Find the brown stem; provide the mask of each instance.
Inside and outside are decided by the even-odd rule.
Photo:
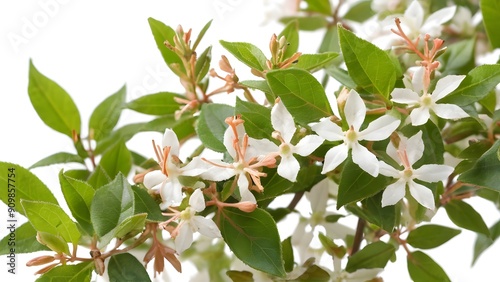
[[[360,218],[359,217],[356,229],[356,231],[352,248],[350,254],[351,256],[355,254],[358,250],[359,251],[361,243],[363,239],[363,233],[366,222],[364,219]]]
[[[294,210],[296,206],[300,200],[303,196],[304,195],[304,191],[299,192],[295,193],[294,197],[290,203],[287,208],[289,210]]]

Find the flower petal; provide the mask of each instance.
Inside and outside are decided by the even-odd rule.
[[[275,130],[279,131],[285,142],[289,143],[293,136],[296,130],[295,123],[293,117],[286,108],[280,99],[273,107],[271,111],[271,121],[272,125]]]
[[[257,203],[255,197],[251,192],[249,189],[250,184],[245,173],[239,173],[237,182],[241,198],[240,202],[248,201],[253,203]]]
[[[180,226],[179,231],[177,237],[174,239],[176,252],[180,254],[191,246],[193,241],[193,232],[188,222],[185,222]]]
[[[394,205],[404,197],[406,190],[406,183],[403,179],[399,179],[398,181],[394,183],[387,186],[382,195],[382,207],[384,207],[390,205]]]
[[[379,161],[379,173],[385,176],[396,178],[398,178],[399,180],[400,176],[401,178],[400,171],[382,161]]]
[[[413,32],[417,31],[413,29],[419,29],[422,25],[424,17],[424,12],[423,8],[419,2],[415,0],[411,2],[411,3],[407,8],[404,13],[404,17],[405,23],[409,25]]]
[[[375,155],[366,148],[358,143],[354,143],[352,146],[352,158],[353,162],[359,165],[361,169],[362,169],[374,177],[378,176],[379,172],[379,163]]]
[[[406,151],[410,165],[412,165],[416,162],[423,156],[424,148],[425,148],[424,143],[422,137],[422,131],[419,131],[414,135],[406,140],[404,140],[404,143],[399,143],[403,145],[403,147],[400,146],[401,149],[406,150]]]
[[[366,107],[361,97],[355,90],[351,90],[348,96],[345,104],[344,111],[347,123],[348,123],[349,127],[353,127],[355,131],[358,131],[364,120],[366,115]]]
[[[390,99],[394,102],[401,104],[413,105],[418,104],[420,99],[419,95],[415,92],[409,89],[397,88],[395,88],[391,93],[392,99]]]
[[[167,128],[165,131],[162,142],[162,147],[171,147],[170,152],[171,155],[179,156],[179,143],[178,138],[175,132],[171,129]]]
[[[344,139],[344,133],[341,127],[340,127],[329,119],[330,118],[324,118],[319,121],[321,122],[315,123],[310,125],[312,129],[313,130],[320,136],[330,141],[339,141]]]
[[[196,225],[196,227],[198,231],[199,232],[205,236],[212,238],[220,238],[222,237],[221,233],[219,229],[213,220],[200,216],[195,216],[191,219],[192,223],[192,224]]]
[[[386,139],[396,130],[400,123],[400,120],[392,116],[388,115],[384,115],[371,122],[366,129],[358,133],[358,140],[380,141]]]
[[[411,180],[408,183],[409,188],[410,192],[414,199],[418,202],[423,206],[429,209],[433,210],[435,209],[435,205],[434,198],[432,191],[428,188]]]
[[[200,212],[204,210],[206,206],[205,205],[205,201],[202,190],[200,189],[196,189],[191,195],[189,199],[189,204],[196,212]]]
[[[436,115],[444,119],[449,119],[454,120],[469,117],[469,113],[468,115],[463,109],[458,106],[454,104],[435,104],[433,108],[434,111]]]
[[[250,158],[259,156],[260,155],[266,155],[270,153],[275,153],[279,152],[279,148],[278,145],[267,139],[259,139],[249,138],[248,141],[248,145],[246,153],[246,157],[249,156]]]
[[[304,137],[294,146],[293,152],[302,156],[307,156],[309,155],[321,145],[324,141],[325,140],[321,137],[316,135],[308,135]]]
[[[423,67],[416,67],[416,69],[413,73],[412,82],[413,91],[415,91],[418,95],[419,96],[423,94],[424,90],[424,82],[425,68]]]
[[[347,158],[348,154],[348,147],[344,144],[342,144],[337,146],[333,147],[326,153],[324,161],[323,168],[321,173],[324,174],[334,169],[339,165]]]
[[[453,18],[456,10],[456,6],[451,6],[453,7],[449,7],[441,9],[428,16],[424,23],[420,29],[421,34],[428,34],[432,37],[439,37],[442,29],[441,25]]]
[[[162,199],[162,203],[160,204],[160,208],[163,210],[173,205],[175,206],[179,205],[182,201],[183,197],[182,196],[182,186],[177,179],[178,178],[168,179],[167,181],[160,191],[160,194]]]
[[[435,102],[443,98],[449,94],[457,88],[461,83],[466,76],[464,75],[449,75],[445,77],[444,77],[439,80],[438,81],[434,90],[431,96],[432,96],[432,100]]]
[[[145,174],[143,182],[144,186],[145,186],[149,189],[151,189],[155,186],[161,183],[166,180],[167,180],[167,176],[164,174],[159,170],[153,170],[155,171],[151,171]]]
[[[412,111],[410,114],[411,121],[413,126],[417,126],[425,124],[428,120],[429,120],[430,116],[429,108],[425,107],[420,107],[412,110]]]
[[[202,158],[198,157],[194,157],[189,163],[180,169],[181,171],[181,175],[186,176],[197,176],[207,171],[211,166],[210,164],[202,160]]]
[[[328,199],[328,195],[329,191],[328,192],[327,182],[324,182],[320,185],[319,185],[321,182],[315,185],[310,191],[305,193],[306,196],[310,203],[311,209],[313,213],[318,212],[324,212],[326,209],[326,204]],[[324,183],[326,185],[321,185]],[[329,178],[324,178],[327,179]]]
[[[427,164],[413,170],[413,174],[415,178],[427,182],[435,182],[442,181],[446,180],[449,175],[454,171],[454,168],[446,165],[434,164]]]
[[[232,168],[227,167],[232,165],[228,164],[219,160],[211,160],[209,161],[213,163],[218,165],[220,166],[211,166],[204,172],[200,175],[202,179],[213,181],[222,181],[230,178],[235,175],[235,170]]]
[[[285,178],[292,182],[295,182],[296,180],[297,175],[300,169],[300,167],[299,163],[293,155],[290,155],[286,156],[282,156],[280,163],[278,166],[277,170],[278,174],[284,178]]]

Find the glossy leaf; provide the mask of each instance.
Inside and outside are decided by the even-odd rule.
[[[310,54],[302,54],[299,58],[297,63],[293,65],[296,68],[304,69],[313,72],[323,68],[325,66],[338,56],[338,53],[332,52],[324,52],[326,53]]]
[[[134,214],[138,214],[145,213],[147,214],[146,220],[156,222],[162,222],[166,220],[166,217],[164,217],[158,203],[155,202],[155,201],[147,191],[136,186],[131,186],[134,193]]]
[[[478,232],[477,237],[474,245],[473,258],[472,265],[474,265],[481,254],[491,246],[493,245],[496,240],[500,237],[500,221],[497,221],[493,226],[489,228],[491,237],[484,236],[486,235],[479,233]]]
[[[409,274],[413,281],[418,282],[443,282],[450,281],[447,275],[444,271],[434,260],[424,253],[420,251],[416,251],[408,255],[407,260],[407,265]]]
[[[123,253],[112,256],[109,260],[108,267],[109,282],[133,281],[151,281],[150,277],[142,264],[136,257],[129,253]]]
[[[78,244],[81,235],[76,225],[67,214],[63,211],[61,207],[56,204],[36,201],[22,200],[21,204],[29,221],[37,231],[61,236],[65,241],[74,245]]]
[[[113,178],[119,173],[126,175],[130,172],[132,164],[132,157],[130,152],[126,146],[124,141],[118,141],[110,148],[102,154],[102,157],[99,163],[109,176]]]
[[[337,204],[337,209],[349,203],[361,200],[376,194],[389,185],[390,179],[382,175],[377,176],[375,178],[363,170],[356,164],[353,163],[350,156],[345,162],[340,181],[339,186]]]
[[[476,37],[470,39],[457,42],[452,44],[448,46],[445,53],[439,58],[444,67],[442,74],[442,78],[443,77],[449,74],[466,74],[475,67],[475,55]]]
[[[59,180],[61,187],[62,192],[68,206],[73,216],[82,227],[89,235],[93,234],[92,224],[90,220],[90,206],[95,193],[95,191],[93,187],[87,183],[70,177],[63,173],[62,169],[59,174]]]
[[[9,232],[5,237],[0,240],[0,245],[3,246],[0,250],[0,255],[6,255],[12,252],[16,254],[27,253],[34,253],[32,252],[51,250],[38,242],[36,238],[37,232],[33,227],[31,223],[27,222],[17,226],[16,224],[15,235],[15,241],[9,240],[11,238],[10,234],[12,234],[8,228],[11,227],[6,223],[7,229]]]
[[[297,123],[306,124],[317,121],[323,117],[331,116],[332,112],[323,87],[309,72],[299,69],[286,69],[267,72],[266,77],[270,87],[276,97],[280,97],[283,102]]]
[[[310,266],[299,276],[291,281],[304,282],[308,282],[312,281],[317,282],[324,282],[331,281],[330,278],[331,280],[330,274],[322,268],[314,264]]]
[[[91,186],[95,189],[99,188],[107,184],[112,181],[111,177],[108,174],[102,167],[101,165],[98,165],[90,175],[87,181]]]
[[[182,95],[174,93],[168,92],[160,92],[158,93],[146,95],[127,103],[126,107],[137,112],[150,115],[162,115],[173,114],[182,107],[175,101],[175,98],[184,98]]]
[[[76,163],[85,164],[84,160],[79,156],[77,155],[65,152],[60,152],[49,156],[37,162],[29,167],[29,169],[34,169],[32,168],[47,166],[55,164]]]
[[[487,96],[500,82],[500,64],[495,64],[493,65],[482,65],[475,68],[469,72],[458,88],[447,96],[440,100],[440,103],[452,103],[462,107],[478,101]]]
[[[147,214],[146,213],[142,213],[140,214],[136,214],[129,217],[123,220],[117,227],[115,233],[115,237],[121,239],[126,238],[130,238],[140,233],[144,228],[146,221]]]
[[[0,185],[5,188],[4,193],[0,193],[0,199],[7,205],[9,205],[9,199],[14,200],[15,206],[13,208],[11,202],[10,207],[15,209],[15,212],[19,212],[20,214],[25,215],[24,211],[20,203],[20,199],[33,200],[57,204],[58,202],[48,187],[35,175],[28,170],[16,164],[4,162],[0,162],[0,170],[5,173],[0,174]],[[15,197],[8,197],[10,196],[7,194],[15,192]]]
[[[291,57],[294,53],[298,51],[299,43],[298,21],[291,21],[290,22],[286,24],[285,28],[283,30],[277,37],[278,41],[283,35],[286,38],[287,44],[283,58],[287,58]]]
[[[225,119],[234,115],[234,108],[228,105],[222,104],[204,104],[200,112],[200,116],[197,123],[196,132],[198,136],[204,145],[208,148],[218,152],[225,152],[226,149],[223,143],[223,139],[225,131],[228,126],[225,122]]]
[[[487,236],[490,236],[489,230],[483,219],[479,213],[471,206],[463,201],[457,200],[452,200],[444,206],[450,220],[456,225],[463,228],[476,232],[481,233]]]
[[[106,136],[111,132],[118,122],[125,102],[126,96],[126,86],[124,86],[119,90],[110,96],[100,103],[94,110],[91,115],[89,122],[89,132],[92,132],[93,138],[95,140],[99,140]]]
[[[493,49],[500,48],[500,31],[498,28],[498,20],[500,17],[500,0],[480,0],[480,6],[483,19],[483,23],[485,27],[490,43]]]
[[[81,121],[78,109],[71,97],[64,89],[55,82],[38,71],[33,64],[32,60],[30,60],[28,94],[32,104],[38,115],[46,125],[55,130],[68,136],[73,139],[73,132],[80,133],[81,129]]]
[[[97,190],[92,201],[90,212],[92,224],[96,233],[101,239],[101,244],[103,245],[107,244],[114,234],[115,228],[127,218],[134,214],[134,195],[132,189],[124,176],[119,174],[112,182],[98,189]],[[105,235],[106,237],[102,240]]]
[[[270,215],[262,209],[258,208],[250,213],[243,212],[234,208],[224,208],[219,215],[221,233],[226,243],[235,255],[246,264],[258,270],[280,277],[284,277],[286,272],[283,265],[281,244],[276,224]]]
[[[195,75],[197,79],[197,82],[201,82],[202,80],[207,74],[210,68],[210,65],[212,57],[211,53],[212,47],[213,46],[209,46],[201,53],[197,59],[195,67]]]
[[[361,269],[384,268],[387,263],[395,253],[395,246],[379,241],[374,243],[369,244],[359,251],[353,255],[348,258],[348,262],[346,266],[346,271],[351,273],[357,270]]]
[[[461,230],[453,229],[448,227],[437,225],[431,224],[420,226],[410,232],[407,238],[407,243],[416,248],[425,249],[429,249],[437,247],[445,243],[457,235],[461,233]]]
[[[263,52],[257,47],[251,43],[239,42],[228,42],[223,40],[219,40],[220,44],[235,57],[240,61],[251,68],[261,71],[266,70],[266,61],[267,59]]]
[[[459,176],[459,180],[463,182],[472,184],[484,187],[500,192],[500,182],[498,181],[500,178],[500,161],[497,154],[500,147],[500,140],[497,140],[494,145],[479,158],[473,166],[473,167]]]
[[[375,224],[388,232],[392,232],[394,227],[396,223],[396,209],[394,205],[391,205],[384,207],[381,206],[382,202],[382,192],[381,192],[371,197],[367,198],[362,201],[362,205],[365,212],[368,216],[367,220],[372,223]]]
[[[170,49],[165,45],[165,41],[169,42],[170,45],[175,46],[173,39],[176,35],[174,30],[160,21],[150,17],[148,20],[150,28],[157,46],[160,51],[163,58],[167,65],[170,67],[171,64],[178,64],[183,71],[184,67],[180,58],[175,52]]]
[[[284,266],[286,272],[290,272],[293,270],[294,266],[294,259],[293,250],[291,242],[291,237],[286,238],[281,244],[283,252],[283,256]]]
[[[82,262],[77,264],[71,265],[70,264],[57,266],[41,276],[35,282],[90,282],[92,278],[92,272],[95,264],[91,261],[88,262]]]
[[[252,282],[256,281],[253,279],[253,273],[248,271],[240,271],[230,270],[226,272],[226,275],[234,282]]]
[[[41,231],[37,231],[36,239],[42,244],[50,249],[50,250],[59,254],[65,254],[69,255],[70,253],[68,245],[68,242],[60,235]]]
[[[235,112],[236,114],[240,114],[242,119],[246,122],[244,124],[245,130],[250,137],[258,139],[264,139],[273,140],[272,135],[274,129],[272,126],[270,117],[271,115],[271,109],[256,103],[247,102],[242,100],[237,97],[236,101]]]
[[[371,43],[358,37],[353,33],[339,26],[338,30],[341,50],[351,78],[360,87],[371,93],[378,93],[387,98],[395,85],[397,72],[396,68],[388,54]]]

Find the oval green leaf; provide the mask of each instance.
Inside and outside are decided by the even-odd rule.
[[[471,206],[463,201],[457,200],[452,200],[444,206],[450,220],[455,224],[460,227],[476,232],[481,233],[489,237],[490,235],[489,230],[483,219],[479,213]]]
[[[220,39],[220,44],[227,50],[235,57],[240,61],[251,68],[261,71],[267,69],[266,62],[267,59],[264,54],[259,48],[254,45],[250,43],[242,42],[228,42]]]
[[[395,249],[393,245],[388,244],[381,241],[377,241],[379,242],[372,243],[364,247],[364,248],[348,258],[348,262],[346,266],[346,271],[351,273],[357,270],[361,269],[384,268],[387,263],[395,253]]]
[[[118,121],[125,102],[126,96],[126,86],[123,86],[120,90],[108,97],[97,106],[92,113],[89,122],[89,132],[92,132],[94,140],[99,140],[108,135],[113,129],[116,125]]]
[[[218,152],[225,152],[226,150],[223,141],[225,131],[228,126],[225,122],[226,118],[234,115],[234,107],[224,104],[215,104],[203,104],[198,121],[196,129],[198,136],[204,145],[208,148]]]
[[[109,261],[108,268],[109,282],[135,281],[142,281],[146,282],[151,280],[147,272],[142,264],[136,257],[129,253],[124,253],[112,256]]]
[[[410,232],[407,238],[407,243],[416,248],[425,249],[429,249],[437,247],[445,243],[457,235],[461,233],[461,230],[453,229],[448,227],[437,225],[429,224],[418,227]]]
[[[407,260],[407,265],[409,274],[413,281],[418,282],[449,282],[450,280],[446,273],[444,271],[434,260],[424,253],[420,251],[416,251],[408,255]]]
[[[54,268],[49,271],[36,280],[36,282],[90,282],[92,277],[92,272],[95,264],[91,261],[87,262],[84,262],[72,265],[61,265]]]
[[[180,105],[176,102],[175,98],[184,98],[182,95],[174,93],[168,92],[160,92],[158,93],[146,95],[127,103],[126,107],[137,112],[146,114],[151,115],[163,115],[172,114],[176,111],[180,109]]]

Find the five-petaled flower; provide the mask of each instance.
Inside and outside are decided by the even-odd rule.
[[[195,176],[200,174],[204,171],[202,166],[200,166],[201,161],[199,158],[195,158],[189,163],[186,166],[182,167],[178,156],[179,154],[179,142],[177,136],[173,130],[167,128],[164,134],[161,147],[153,142],[153,146],[161,169],[148,172],[144,177],[143,184],[149,189],[159,191],[162,201],[160,208],[163,210],[172,205],[179,205],[183,200],[182,189],[183,185],[179,182],[179,176]]]
[[[417,107],[411,110],[410,117],[413,126],[421,125],[426,123],[430,117],[430,111],[432,111],[438,116],[444,119],[457,119],[464,118],[469,116],[463,109],[458,106],[453,104],[437,103],[440,99],[445,97],[457,88],[465,77],[465,75],[449,75],[442,78],[438,81],[434,90],[430,95],[423,85],[425,70],[423,67],[419,67],[414,73],[411,81],[411,85],[407,85],[406,88],[396,88],[391,92],[392,100],[393,101],[400,104],[404,104]]]
[[[400,135],[400,142],[397,150],[390,142],[387,149],[387,153],[403,167],[403,170],[397,169],[380,160],[380,174],[398,179],[395,183],[390,184],[384,191],[382,197],[382,206],[394,205],[405,196],[407,185],[413,198],[423,206],[431,210],[435,209],[434,197],[432,191],[428,188],[414,181],[416,179],[426,182],[432,183],[444,180],[453,172],[454,168],[446,165],[434,164],[425,164],[416,169],[412,166],[423,157],[424,145],[422,138],[422,131],[419,132],[408,139]]]
[[[346,121],[348,126],[348,130],[344,131],[329,118],[322,118],[319,123],[311,124],[311,128],[320,136],[330,141],[343,141],[342,144],[332,147],[326,154],[322,174],[326,173],[334,169],[344,161],[348,155],[349,149],[352,149],[352,160],[362,169],[374,177],[378,176],[379,170],[379,166],[376,156],[365,147],[358,143],[362,140],[379,141],[388,138],[400,124],[400,120],[390,115],[384,115],[371,122],[364,130],[360,130],[366,115],[366,107],[361,97],[355,90],[351,90],[345,103],[344,112]]]

